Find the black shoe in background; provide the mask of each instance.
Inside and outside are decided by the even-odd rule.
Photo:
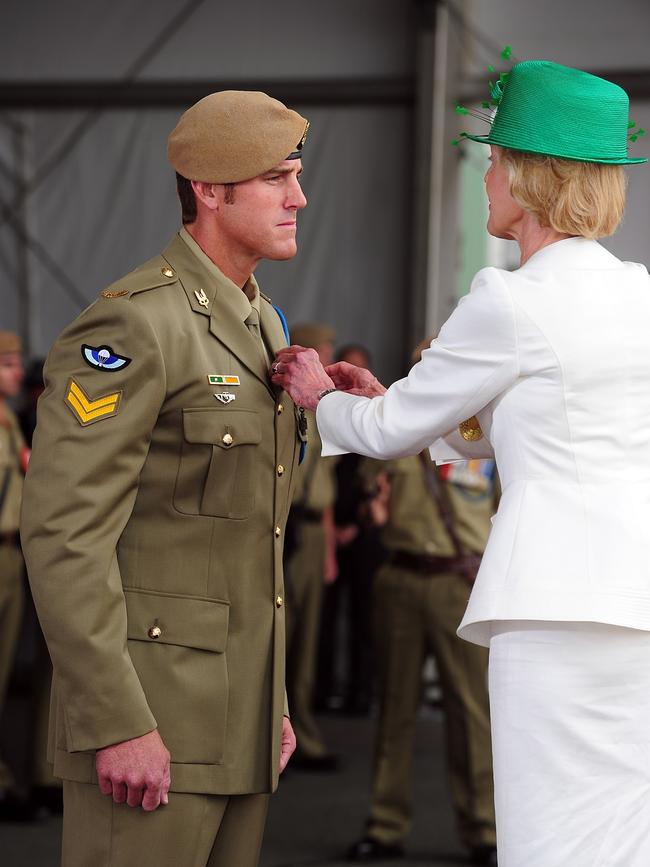
[[[365,837],[351,846],[348,850],[346,857],[348,861],[367,862],[396,859],[403,858],[405,853],[404,847],[400,844],[386,844],[370,837]]]
[[[470,853],[470,863],[479,867],[498,867],[497,856],[497,849],[493,846],[480,846],[472,849]]]
[[[339,756],[329,753],[317,756],[311,756],[298,753],[293,756],[289,764],[293,770],[298,770],[318,772],[336,772],[339,768]]]
[[[62,815],[63,811],[63,792],[61,786],[37,786],[32,789],[31,800],[37,808],[50,815]]]
[[[43,818],[38,808],[30,798],[21,796],[10,790],[7,790],[0,799],[0,822],[12,822],[16,823],[29,822],[33,822]]]

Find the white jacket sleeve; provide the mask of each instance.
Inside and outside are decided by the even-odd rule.
[[[458,462],[480,459],[495,459],[494,450],[485,436],[477,441],[467,441],[461,435],[458,427],[446,435],[435,440],[429,448],[431,459],[438,464]]]
[[[323,443],[323,456],[351,452],[381,459],[388,459],[417,453],[454,430],[459,424],[477,413],[519,377],[519,367],[514,308],[508,289],[497,268],[485,268],[478,272],[472,283],[470,293],[462,299],[433,342],[407,377],[394,383],[382,397],[369,399],[338,392],[328,395],[320,401],[317,410],[317,423]]]

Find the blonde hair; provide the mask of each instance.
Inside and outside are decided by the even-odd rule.
[[[509,174],[511,196],[526,210],[534,215],[542,226],[548,226],[560,232],[592,239],[612,235],[623,217],[627,181],[623,166],[576,161],[503,148],[501,158]]]

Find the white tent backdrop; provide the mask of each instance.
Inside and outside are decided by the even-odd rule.
[[[180,10],[189,9],[191,13],[140,70],[137,82],[232,81],[256,87],[268,80],[352,79],[365,81],[410,76],[413,32],[408,3],[384,1],[380,15],[373,0],[296,4],[285,1],[240,3],[200,2],[184,4],[167,0],[132,3],[65,0],[58,4],[30,1],[9,4],[9,24],[5,18],[5,47],[0,58],[0,80],[27,82],[104,82],[122,78]],[[62,159],[25,199],[25,227],[35,245],[28,255],[28,281],[18,280],[20,243],[12,222],[0,221],[0,257],[5,273],[1,319],[4,327],[20,327],[20,309],[28,298],[31,354],[44,354],[61,328],[107,284],[159,251],[178,227],[180,216],[172,173],[165,156],[166,137],[185,106],[176,108],[110,109],[101,112],[35,109],[4,114],[25,128],[27,182],[40,174],[64,147]],[[335,325],[339,342],[360,341],[371,347],[381,376],[396,376],[402,361],[404,295],[407,285],[412,110],[407,105],[359,103],[350,106],[292,105],[312,122],[304,159],[304,187],[311,204],[300,218],[300,253],[293,262],[260,266],[257,274],[264,289],[283,307],[290,322],[317,320]],[[0,163],[16,172],[11,130],[0,123]],[[12,199],[12,189],[6,173],[0,172],[0,193],[4,204]],[[65,146],[71,133],[85,119],[91,122],[72,146]]]
[[[311,203],[300,218],[299,255],[290,263],[263,264],[257,272],[264,289],[284,308],[290,321],[321,320],[336,326],[340,342],[362,340],[375,354],[378,374],[389,379],[399,374],[407,354],[414,293],[411,286],[414,201],[419,190],[413,189],[414,115],[409,98],[416,70],[416,23],[429,0],[305,0],[243,0],[236,4],[219,0],[112,0],[5,0],[3,7],[3,49],[0,55],[0,83],[93,85],[120,82],[165,86],[200,81],[255,87],[279,83],[298,92],[318,83],[321,94],[344,83],[341,101],[295,100],[293,105],[313,122],[305,154],[305,190]],[[184,106],[75,110],[14,106],[0,112],[0,299],[0,327],[28,329],[32,354],[43,354],[63,326],[109,282],[159,250],[179,224],[173,177],[165,157],[165,139]],[[459,48],[468,81],[483,75],[503,44],[511,42],[518,58],[543,57],[595,70],[635,71],[645,75],[646,94],[633,105],[633,116],[647,128],[650,124],[647,36],[650,31],[650,4],[645,0],[622,0],[609,6],[587,0],[466,0],[449,1],[457,22],[460,9],[476,39],[467,39],[467,27]],[[634,168],[625,225],[610,245],[620,256],[648,261],[650,246],[650,169]],[[401,97],[344,102],[347,82],[402,84]],[[439,293],[445,307],[452,303],[455,289],[431,285],[427,291]],[[467,83],[460,79],[447,83],[450,106]],[[68,137],[84,119],[88,126],[71,146]],[[650,138],[637,142],[636,153],[650,153]],[[17,128],[23,131],[23,154],[16,150]],[[440,255],[456,258],[456,249],[449,243]],[[34,187],[26,196],[19,194],[24,182]],[[38,180],[53,158],[57,167]],[[444,157],[452,172],[455,160]]]
[[[299,255],[290,263],[263,263],[256,273],[263,288],[285,311],[290,323],[316,318],[336,326],[340,342],[359,340],[381,352],[384,371],[397,368],[400,343],[406,262],[405,245],[408,210],[406,200],[410,181],[403,155],[408,146],[409,111],[397,109],[351,108],[310,110],[297,106],[313,123],[304,156],[304,188],[310,204],[299,216]],[[47,240],[47,249],[89,304],[104,286],[162,249],[181,221],[173,174],[165,159],[165,139],[178,114],[166,111],[105,112],[87,136],[29,200],[29,226],[36,236]],[[80,310],[79,301],[55,282],[50,271],[34,256],[30,256],[30,282],[34,300],[31,319],[33,346],[45,351],[60,328]],[[53,127],[49,116],[33,119],[34,141]]]

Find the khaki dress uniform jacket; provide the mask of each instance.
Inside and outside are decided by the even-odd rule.
[[[422,669],[427,653],[434,653],[442,689],[449,782],[460,838],[469,849],[496,844],[487,678],[487,650],[460,640],[456,634],[471,589],[465,579],[439,566],[428,571],[424,566],[427,557],[453,557],[456,552],[436,502],[429,491],[420,458],[408,457],[386,462],[365,460],[360,471],[368,480],[383,470],[390,479],[389,520],[381,532],[388,559],[376,576],[373,587],[375,641],[380,709],[373,776],[371,807],[367,825],[368,836],[387,844],[401,844],[410,832],[412,811],[412,775],[416,720],[422,692]],[[459,542],[465,551],[479,553],[484,551],[495,506],[494,483],[485,481],[481,492],[477,473],[476,489],[443,481],[439,484]],[[418,558],[422,558],[423,568],[417,568]]]
[[[7,427],[0,425],[0,491],[4,487],[4,497],[0,507],[0,720],[2,715],[6,693],[13,663],[23,610],[23,560],[18,541],[18,527],[23,485],[23,470],[21,464],[21,454],[26,447],[16,417],[9,409],[5,408]],[[0,789],[12,786],[14,776],[0,757]]]
[[[171,790],[222,795],[267,792],[277,786],[282,720],[284,710],[284,602],[282,544],[299,444],[294,406],[287,396],[272,387],[261,348],[242,320],[240,289],[202,261],[179,235],[162,253],[111,286],[60,335],[45,367],[46,388],[39,404],[33,456],[25,486],[22,531],[30,582],[55,669],[50,737],[55,773],[67,780],[95,782],[94,753],[97,748],[141,735],[157,727],[171,754]],[[260,298],[261,332],[271,355],[286,343],[280,318],[267,299]],[[116,369],[101,368],[83,357],[88,348],[110,347]]]

